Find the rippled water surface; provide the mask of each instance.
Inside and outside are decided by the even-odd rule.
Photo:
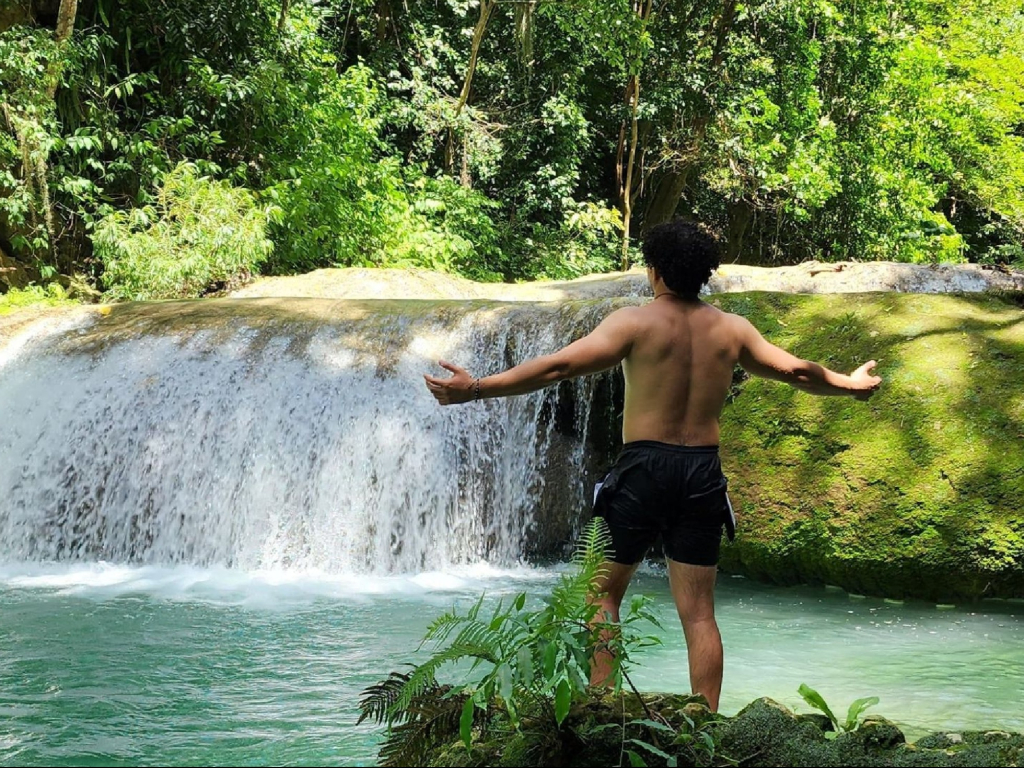
[[[355,725],[358,691],[409,659],[429,619],[455,602],[468,601],[484,590],[492,597],[524,589],[538,596],[549,587],[557,571],[540,569],[499,571],[483,567],[405,577],[350,577],[109,566],[56,567],[31,565],[0,567],[0,764],[135,764],[250,765],[273,764],[372,764],[377,736],[373,727]],[[802,681],[816,687],[837,710],[859,696],[880,695],[878,711],[906,725],[911,737],[929,729],[997,728],[1024,731],[1020,693],[1024,688],[1024,605],[1001,602],[951,608],[856,598],[832,590],[772,588],[725,576],[719,588],[719,611],[727,658],[723,711],[732,712],[759,695],[767,695],[806,711],[795,690]],[[652,595],[665,624],[663,647],[647,652],[634,678],[642,689],[686,690],[685,653],[665,581],[656,570],[640,575],[636,587]]]

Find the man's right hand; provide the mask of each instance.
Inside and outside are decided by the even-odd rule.
[[[880,386],[882,382],[881,377],[871,374],[877,363],[874,359],[860,366],[860,367],[850,374],[852,394],[857,400],[865,401],[869,399]]]

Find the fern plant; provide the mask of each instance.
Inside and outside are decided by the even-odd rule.
[[[446,743],[457,734],[469,749],[474,729],[488,728],[488,723],[506,721],[511,728],[520,729],[524,720],[552,721],[560,727],[574,702],[584,698],[590,683],[591,659],[595,651],[609,650],[613,662],[609,682],[618,691],[629,681],[626,664],[632,652],[660,642],[658,638],[640,633],[637,625],[644,620],[659,625],[646,597],[635,597],[622,621],[615,625],[599,614],[595,582],[607,557],[610,540],[602,520],[594,519],[584,531],[573,558],[573,568],[562,575],[542,607],[528,608],[526,593],[520,593],[510,602],[500,601],[493,610],[485,614],[483,596],[464,614],[452,609],[431,622],[423,644],[432,644],[435,650],[427,660],[404,673],[393,672],[387,679],[363,691],[360,722],[370,720],[388,725],[390,731],[380,756],[382,765],[412,765],[433,746]],[[460,685],[443,685],[437,680],[441,670],[451,665],[469,662],[468,680]],[[492,712],[501,712],[502,718],[488,717]]]

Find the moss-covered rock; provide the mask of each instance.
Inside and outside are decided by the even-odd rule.
[[[798,715],[767,697],[753,702],[734,717],[726,718],[711,713],[700,699],[685,696],[645,695],[646,710],[634,696],[617,697],[608,695],[575,706],[560,730],[540,722],[527,724],[518,732],[506,727],[477,734],[470,752],[456,739],[431,752],[427,765],[448,768],[467,768],[471,766],[613,766],[630,764],[627,750],[637,751],[648,766],[666,765],[667,759],[637,745],[633,739],[650,743],[680,766],[733,765],[800,768],[830,768],[834,766],[1017,766],[1024,764],[1024,735],[997,732],[971,732],[960,734],[934,734],[908,745],[898,726],[876,715],[865,719],[855,730],[836,735],[827,719]],[[709,734],[715,748],[692,746],[694,730]],[[651,718],[675,732],[647,729],[641,724]]]
[[[1013,297],[883,294],[801,296],[756,293],[715,296],[713,304],[748,317],[769,339],[801,356],[843,371],[874,357],[884,386],[870,402],[813,397],[770,381],[751,379],[739,384],[722,420],[723,459],[740,522],[737,540],[723,549],[723,569],[781,583],[824,582],[855,592],[893,597],[941,598],[1024,595],[1024,414],[1024,313]]]
[[[747,706],[738,715],[723,722],[719,734],[721,754],[751,766],[785,766],[793,768],[843,766],[1019,766],[1024,758],[1024,736],[998,732],[958,734],[951,740],[948,734],[935,734],[908,745],[900,729],[884,718],[873,716],[865,719],[856,730],[833,736],[802,716],[796,716],[785,707],[769,699],[760,699]]]

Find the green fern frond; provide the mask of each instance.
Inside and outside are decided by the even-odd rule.
[[[602,565],[609,557],[612,541],[607,524],[603,518],[595,517],[585,527],[576,546],[573,557],[573,563],[582,568],[591,568]]]
[[[360,713],[357,725],[371,719],[375,724],[391,723],[394,704],[398,699],[403,689],[408,683],[412,673],[391,672],[387,678],[375,684],[368,687],[361,692],[359,705]]]
[[[453,609],[439,616],[431,622],[424,637],[423,643],[432,640],[438,644],[444,643],[455,628],[469,621],[468,617],[460,616],[455,613]]]
[[[471,659],[497,664],[501,659],[501,643],[495,643],[493,635],[485,625],[473,624],[463,630],[450,645],[434,654],[425,662],[414,669],[391,706],[391,712],[396,715],[409,707],[413,701],[427,690],[437,686],[436,675],[438,670],[446,664]]]
[[[563,574],[553,589],[549,603],[557,613],[576,610],[585,604],[592,592],[595,580],[601,573],[610,554],[611,539],[605,521],[600,518],[594,518],[585,528],[577,544],[573,557],[574,569],[567,573]]]
[[[500,623],[497,629],[493,628],[489,625],[476,622],[471,622],[463,627],[452,642],[452,646],[476,647],[487,651],[480,656],[488,660],[500,658],[505,647],[505,639],[500,630]]]
[[[390,731],[379,751],[379,764],[383,767],[424,765],[431,750],[437,746],[450,743],[459,738],[461,713],[467,697],[461,694],[450,695],[450,686],[442,686],[430,692],[429,696],[419,696],[410,702],[405,721]],[[482,712],[473,719],[478,720],[486,715]]]

